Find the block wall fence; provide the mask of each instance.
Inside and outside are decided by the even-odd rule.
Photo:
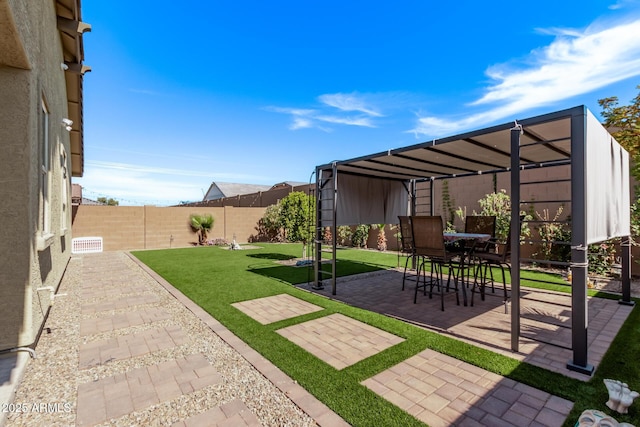
[[[189,225],[189,215],[194,214],[211,214],[214,219],[214,225],[208,236],[209,239],[224,238],[231,242],[235,236],[238,243],[250,242],[251,237],[257,234],[256,228],[259,220],[264,214],[265,208],[209,207],[166,207],[144,206],[105,206],[81,205],[74,208],[72,232],[74,237],[103,237],[104,251],[147,249],[160,249],[193,246],[197,241],[197,237]]]

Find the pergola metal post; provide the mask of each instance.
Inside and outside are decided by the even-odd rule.
[[[587,134],[586,112],[583,108],[581,114],[573,114],[571,120],[571,206],[572,220],[571,265],[572,281],[571,285],[572,313],[572,338],[573,360],[568,362],[567,369],[589,375],[593,373],[594,367],[588,364],[587,356],[588,350],[588,313],[587,296],[588,258],[586,204],[588,195],[586,190],[587,176],[586,138]]]
[[[316,232],[313,246],[314,254],[314,282],[311,289],[319,290],[324,288],[322,282],[321,271],[322,253],[321,255],[322,243],[322,199],[323,183],[322,176],[324,170],[316,166],[316,192],[315,190],[316,198]]]
[[[520,198],[520,138],[522,131],[522,125],[516,125],[511,131],[511,218],[510,237],[509,235],[511,250],[511,349],[516,352],[519,351],[520,321]]]
[[[429,181],[430,195],[430,215],[433,216],[435,211],[434,208],[434,203],[433,201],[435,197],[435,191],[434,180],[432,177]]]
[[[621,253],[622,263],[621,265],[622,269],[621,273],[622,287],[622,298],[618,303],[631,306],[635,305],[635,301],[631,300],[630,286],[631,282],[631,243],[630,236],[626,236],[621,238]]]
[[[332,221],[332,257],[331,261],[332,275],[332,295],[336,295],[336,268],[337,240],[337,202],[338,204],[337,195],[338,175],[336,162],[333,162],[332,167],[332,174],[333,198]]]
[[[411,216],[416,215],[416,202],[417,184],[415,179],[410,180],[410,187],[409,206],[410,212],[409,210],[409,215]]]

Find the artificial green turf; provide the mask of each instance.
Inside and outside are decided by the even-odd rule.
[[[423,425],[413,417],[358,383],[428,348],[432,349],[573,401],[576,405],[564,425],[571,426],[582,410],[589,408],[606,409],[607,392],[601,380],[605,377],[626,380],[634,390],[640,389],[640,367],[636,362],[640,349],[638,340],[640,324],[638,310],[634,309],[593,378],[586,383],[434,333],[382,315],[357,308],[300,290],[291,285],[313,279],[311,269],[282,266],[273,262],[301,256],[301,244],[263,244],[261,249],[233,251],[210,247],[134,252],[136,256],[222,323],[234,333],[285,372],[350,423],[357,426],[404,425]],[[276,333],[278,329],[333,313],[341,313],[404,338],[404,342],[342,370],[337,370]],[[235,302],[275,295],[287,293],[322,307],[321,311],[263,326],[230,305]],[[337,271],[339,276],[393,267],[399,263],[396,254],[344,249],[338,251]],[[558,290],[569,291],[561,277],[535,271],[522,271],[523,279],[544,277],[559,284]],[[639,424],[640,412],[632,406],[629,415],[612,414],[619,420]],[[557,286],[532,282],[527,284],[550,289]]]

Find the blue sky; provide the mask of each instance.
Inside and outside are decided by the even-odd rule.
[[[202,199],[212,181],[271,185],[283,181],[308,182],[316,165],[352,158],[584,104],[599,116],[598,99],[615,95],[626,105],[636,94],[640,79],[640,0],[502,2],[458,1],[454,2],[400,1],[277,1],[116,1],[82,0],[83,20],[93,27],[84,37],[85,63],[93,68],[84,78],[85,174],[73,182],[83,185],[85,198],[114,197],[123,205],[169,205]]]

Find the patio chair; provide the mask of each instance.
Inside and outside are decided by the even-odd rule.
[[[441,216],[415,216],[411,218],[412,233],[416,256],[420,258],[418,266],[416,286],[414,296],[414,304],[417,303],[417,292],[421,287],[425,296],[427,286],[429,286],[429,298],[432,298],[434,286],[438,288],[441,299],[441,310],[444,311],[444,294],[445,290],[444,277],[444,268],[448,267],[446,291],[449,291],[451,279],[453,277],[457,304],[459,305],[458,278],[455,270],[460,267],[458,254],[448,252],[445,247],[443,236],[443,225]],[[431,275],[428,281],[426,275],[426,263],[431,265]]]
[[[405,282],[407,275],[408,266],[409,260],[413,260],[415,257],[415,248],[413,242],[411,223],[411,217],[407,216],[398,216],[400,229],[401,249],[400,254],[405,255],[406,259],[403,273],[402,290],[406,289],[405,288]]]
[[[493,236],[495,236],[496,220],[496,216],[467,216],[465,220],[465,233],[486,234]]]
[[[474,215],[465,217],[465,233],[482,234],[487,234],[494,238],[496,225],[496,216],[487,216]],[[482,252],[486,252],[491,249],[491,244],[487,242],[479,242],[475,240],[467,240],[463,242],[464,245],[460,251],[467,257],[468,257],[469,265],[468,273],[471,274],[472,268],[471,264],[474,262],[474,254]]]
[[[492,266],[496,266],[501,269],[503,290],[504,294],[504,302],[508,299],[506,287],[506,282],[505,267],[511,276],[511,266],[510,262],[511,248],[511,225],[510,225],[505,243],[500,243],[494,239],[487,243],[483,251],[474,251],[473,258],[477,263],[474,275],[474,285],[472,289],[471,307],[473,305],[475,289],[478,285],[478,277],[480,281],[479,285],[482,300],[484,301],[485,297],[485,290],[488,280],[489,275],[491,282],[492,293],[495,293],[495,283]]]

